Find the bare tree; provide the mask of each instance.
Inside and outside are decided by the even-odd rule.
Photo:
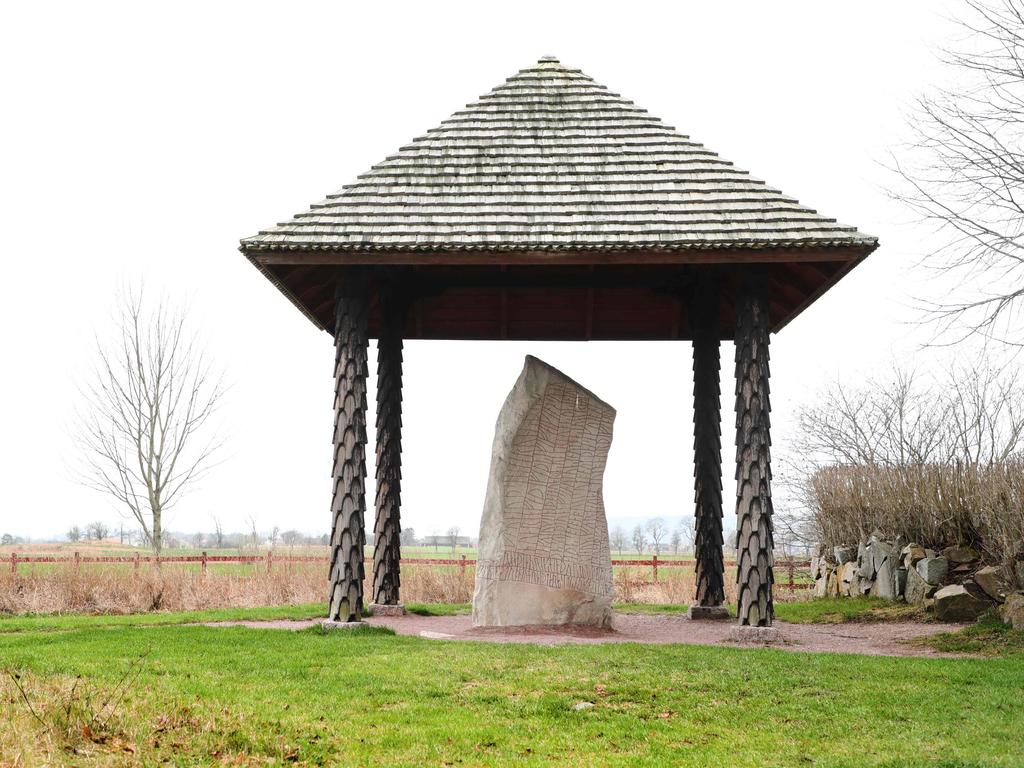
[[[302,539],[302,535],[298,530],[290,529],[281,533],[280,536],[282,543],[287,546],[293,546],[299,543]]]
[[[1018,367],[983,357],[952,363],[935,376],[895,366],[888,376],[870,378],[854,386],[838,382],[817,397],[815,404],[798,410],[798,438],[794,442],[801,465],[811,468],[826,464],[896,466],[960,461],[969,464],[999,463],[1024,452],[1024,392]]]
[[[458,526],[453,526],[448,529],[447,536],[453,553],[455,553],[458,545],[460,529]]]
[[[637,524],[633,529],[631,538],[632,544],[638,555],[642,555],[647,545],[647,538],[643,525]]]
[[[726,524],[724,527],[723,534],[724,549],[725,553],[731,556],[735,556],[736,552],[737,532],[734,526]]]
[[[415,529],[411,527],[403,527],[400,533],[400,542],[401,546],[405,547],[416,546],[417,540]]]
[[[79,526],[75,525],[70,528],[69,529],[66,535],[69,542],[79,542],[82,538],[82,534],[81,530]]]
[[[696,520],[692,517],[685,517],[680,520],[677,530],[680,538],[680,543],[685,551],[692,551],[695,544],[696,536]]]
[[[663,519],[659,517],[648,520],[646,527],[646,531],[649,535],[652,546],[656,555],[661,555],[661,545],[668,533],[668,529]]]
[[[224,532],[220,521],[217,516],[213,516],[214,530],[214,542],[217,549],[222,549],[224,545]]]
[[[87,528],[90,538],[94,539],[98,541],[105,539],[109,534],[110,529],[106,524],[101,521],[96,521],[89,524]]]
[[[682,534],[678,527],[670,533],[669,546],[672,548],[673,554],[678,555],[682,541]]]
[[[250,526],[249,540],[253,550],[258,549],[261,539],[260,534],[259,534],[256,521],[254,517],[250,516],[249,520]]]
[[[625,531],[621,526],[617,526],[610,532],[610,543],[613,552],[618,553],[625,551],[627,544],[627,536]]]
[[[897,521],[882,517],[877,499],[888,496],[887,504],[901,506],[903,515],[935,513],[939,507],[920,509],[936,488],[934,477],[951,478],[988,472],[1024,459],[1024,396],[1019,367],[979,356],[974,360],[953,362],[937,375],[896,368],[887,376],[873,378],[857,384],[836,383],[818,397],[814,405],[798,410],[798,431],[790,453],[782,455],[778,487],[791,499],[777,507],[777,542],[787,541],[791,547],[824,541],[849,544],[867,536],[877,526],[897,528]],[[843,499],[843,504],[826,514],[821,505],[823,498]],[[863,530],[852,530],[864,520]]]
[[[109,342],[98,341],[98,363],[91,382],[83,389],[88,408],[80,413],[77,437],[84,464],[80,474],[84,483],[117,499],[140,526],[146,540],[158,555],[163,547],[163,515],[210,466],[219,442],[207,434],[210,420],[225,391],[218,377],[214,376],[195,337],[188,333],[185,311],[173,311],[161,302],[152,312],[144,304],[141,291],[127,291],[117,299],[116,332]]]
[[[965,12],[958,21],[962,34],[956,48],[942,52],[947,69],[944,86],[921,98],[911,119],[912,141],[891,163],[905,182],[893,193],[921,218],[937,227],[943,243],[924,260],[957,286],[950,299],[929,304],[943,331],[978,333],[1019,345],[1023,343],[1016,335],[1024,290],[1024,243],[1020,236],[1024,220],[1024,5],[1020,0],[964,0]]]
[[[882,464],[925,463],[937,459],[944,445],[943,426],[947,420],[948,405],[940,402],[940,388],[913,370],[894,368],[888,376],[873,378],[854,385],[838,382],[816,398],[813,404],[798,411],[798,438],[795,443],[801,461],[813,463],[824,460],[830,463],[855,464]]]

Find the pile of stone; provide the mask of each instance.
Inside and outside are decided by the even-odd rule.
[[[939,551],[897,538],[886,542],[878,531],[857,547],[838,547],[811,559],[812,577],[815,581],[814,594],[820,597],[852,597],[868,595],[920,605],[942,621],[971,621],[999,606],[1005,620],[1016,628],[1024,628],[1024,558],[1017,558],[1012,569],[984,564],[978,552],[971,547],[951,546]]]

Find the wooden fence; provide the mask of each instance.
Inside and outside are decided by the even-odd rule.
[[[167,563],[201,564],[202,572],[206,572],[209,564],[265,564],[266,572],[272,572],[275,563],[316,563],[327,564],[324,556],[279,555],[270,549],[264,554],[242,555],[211,555],[204,551],[199,555],[161,555],[105,556],[83,555],[74,551],[73,556],[35,555],[13,553],[9,556],[10,572],[16,574],[19,566],[38,563],[67,564],[77,567],[82,564],[120,563],[132,565],[137,572],[143,563],[160,565]],[[655,582],[660,568],[695,567],[695,560],[664,560],[654,555],[649,559],[611,559],[612,566],[620,567],[650,568]],[[777,587],[792,590],[807,589],[813,586],[810,581],[797,583],[795,579],[797,570],[809,570],[810,562],[788,558],[777,560],[775,566],[776,574],[785,573],[785,581],[775,583]],[[429,565],[458,566],[464,571],[467,566],[475,566],[476,561],[463,555],[459,558],[403,558],[402,563],[408,565]],[[737,566],[735,561],[726,561],[724,565],[728,568]],[[367,558],[365,562],[372,563],[372,558]]]

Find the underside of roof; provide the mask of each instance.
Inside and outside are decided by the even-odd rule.
[[[778,308],[782,325],[878,245],[876,239],[821,215],[758,180],[573,68],[548,57],[515,75],[334,194],[286,222],[243,240],[241,250],[320,327],[330,327],[330,314],[322,308],[338,267],[355,265],[400,266],[405,270],[438,267],[574,266],[603,269],[615,265],[648,265],[658,274],[702,264],[772,263],[777,284],[793,295]],[[806,265],[804,277],[788,285],[788,263]]]

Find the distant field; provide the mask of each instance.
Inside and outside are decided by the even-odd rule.
[[[147,554],[151,551],[146,548],[128,545],[109,540],[99,542],[93,541],[49,543],[35,543],[0,547],[0,559],[8,559],[13,551],[33,555],[51,554],[70,557],[76,550],[83,555],[106,556],[131,556],[136,553]],[[165,548],[163,554],[169,556],[184,556],[199,555],[204,551],[211,555],[264,555],[268,549],[280,554],[306,555],[310,556],[321,555],[327,558],[329,547],[317,545],[286,545],[279,542],[272,546],[263,543],[259,547],[217,548],[213,546]],[[464,555],[468,560],[477,558],[477,549],[473,547],[429,546],[402,546],[402,556],[409,559],[421,558],[458,559]],[[648,550],[639,555],[634,549],[611,552],[613,559],[650,559],[654,553]],[[664,551],[657,555],[660,561],[692,560],[693,553]],[[365,549],[367,557],[372,556],[373,546],[368,544]]]
[[[9,560],[12,552],[31,556],[52,556],[69,559],[77,552],[83,557],[129,557],[150,555],[151,551],[145,548],[109,541],[93,541],[72,543],[34,544],[10,546],[0,546],[0,560]],[[329,556],[329,547],[317,545],[285,545],[279,543],[273,546],[247,547],[238,548],[190,547],[166,548],[162,551],[162,556],[173,557],[201,556],[204,551],[210,556],[234,556],[265,557],[269,550],[276,556],[322,557],[325,561]],[[475,547],[426,546],[417,545],[401,547],[403,560],[430,559],[475,560],[478,553]],[[653,553],[638,554],[634,551],[617,551],[612,553],[612,560],[651,560]],[[657,556],[660,562],[692,561],[693,555],[685,553],[662,553]],[[372,544],[365,547],[366,558],[372,558],[374,549]],[[223,564],[216,566],[211,564],[210,568],[241,567]],[[176,567],[192,567],[185,564],[177,564]],[[250,569],[259,564],[243,566]],[[32,567],[44,567],[44,563]]]

